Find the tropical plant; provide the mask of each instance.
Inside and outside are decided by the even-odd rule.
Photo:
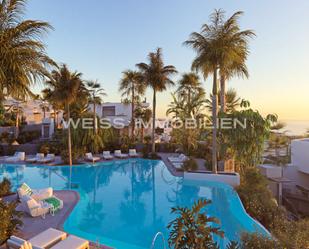
[[[190,103],[191,103],[191,94],[195,94],[201,92],[203,92],[202,84],[201,83],[199,77],[196,73],[192,72],[188,73],[184,73],[178,83],[179,84],[178,88],[176,92],[181,95],[185,97],[187,97],[187,102]]]
[[[190,98],[187,98],[187,95],[183,95],[182,92],[177,92],[174,94],[172,94],[173,101],[170,103],[166,112],[166,115],[172,115],[173,122],[180,123],[179,128],[177,127],[174,128],[172,134],[172,139],[175,143],[183,145],[183,150],[187,153],[192,153],[196,149],[197,145],[197,141],[200,136],[201,131],[200,126],[201,123],[205,117],[206,98],[204,90],[201,88],[190,91]]]
[[[7,108],[7,112],[10,112],[14,114],[15,118],[15,134],[14,132],[15,139],[17,138],[19,134],[19,130],[20,124],[22,120],[22,115],[24,110],[22,106],[20,105],[23,101],[18,100],[14,100],[12,104],[12,105]]]
[[[256,219],[264,225],[267,229],[273,227],[275,218],[277,216],[282,217],[282,213],[281,210],[268,187],[268,183],[266,178],[261,174],[257,168],[246,168],[242,174],[240,186],[236,188],[237,192],[241,199],[248,214]]]
[[[0,198],[3,197],[12,193],[11,190],[11,186],[12,188],[10,180],[6,178],[4,178],[0,183]]]
[[[237,94],[236,90],[234,89],[229,89],[225,94],[225,111],[226,113],[230,113],[239,109],[241,105],[242,101],[242,100]],[[207,99],[207,109],[210,111],[208,112],[212,112],[212,95],[210,95],[210,99]],[[221,97],[218,102],[221,107]],[[221,91],[219,91],[219,95],[221,96]]]
[[[248,70],[246,64],[246,60],[248,56],[249,52],[248,40],[256,34],[251,30],[241,30],[239,26],[239,19],[243,14],[242,10],[235,12],[232,16],[225,20],[225,12],[221,10],[215,10],[215,19],[219,20],[220,24],[217,31],[215,35],[217,39],[221,41],[224,45],[221,56],[222,56],[219,67],[220,71],[220,101],[221,111],[224,112],[226,111],[226,82],[229,79],[235,76],[248,78],[249,76]]]
[[[94,133],[97,133],[97,121],[96,116],[97,118],[96,111],[96,105],[98,105],[102,103],[102,97],[106,96],[105,90],[103,88],[102,89],[100,84],[97,80],[95,81],[88,81],[87,84],[88,89],[89,93],[89,103],[93,104],[93,115],[94,129]]]
[[[119,87],[119,91],[122,92],[122,96],[126,96],[130,98],[129,102],[131,103],[131,117],[132,135],[131,133],[132,139],[134,139],[135,123],[135,113],[136,109],[135,107],[138,101],[137,101],[141,95],[144,95],[146,88],[146,86],[143,81],[143,78],[140,72],[129,70],[127,70],[122,73],[123,75],[122,79],[120,80]]]
[[[165,66],[162,57],[162,51],[159,47],[155,52],[152,52],[148,54],[149,64],[143,63],[136,64],[141,73],[143,78],[143,82],[149,87],[153,89],[153,106],[152,115],[153,113],[152,120],[152,153],[155,153],[155,132],[156,110],[156,96],[157,92],[161,92],[165,90],[170,85],[174,85],[174,83],[170,77],[171,76],[177,73],[177,72],[174,66],[170,65]]]
[[[217,125],[218,103],[218,85],[217,81],[218,77],[218,71],[220,68],[222,79],[230,75],[235,74],[235,68],[241,69],[236,71],[238,73],[243,72],[245,68],[243,63],[246,58],[247,49],[245,46],[246,37],[254,33],[251,31],[245,31],[239,32],[237,21],[238,17],[242,12],[235,13],[226,23],[223,22],[224,14],[222,10],[216,10],[210,17],[210,24],[204,24],[200,33],[196,32],[193,32],[190,37],[185,43],[185,44],[193,48],[198,53],[192,64],[192,68],[203,73],[204,78],[206,78],[211,74],[213,74],[212,106],[212,121],[213,125],[212,134],[212,158],[213,172],[217,174]],[[225,85],[221,90],[225,97]],[[221,100],[223,106],[225,106],[225,98]],[[233,34],[231,37],[226,34]],[[231,39],[235,37],[235,41]],[[232,71],[229,70],[234,67]]]
[[[139,123],[141,132],[140,137],[141,142],[144,142],[144,133],[145,125],[148,125],[149,121],[150,121],[152,116],[152,112],[151,109],[142,107],[141,105],[138,105],[135,111],[135,118],[139,120],[140,121]]]
[[[213,235],[217,235],[223,237],[223,233],[220,228],[213,226],[218,223],[218,219],[208,216],[204,210],[205,207],[211,203],[211,201],[203,199],[201,199],[194,203],[192,209],[185,207],[173,207],[171,213],[177,215],[176,219],[170,222],[167,228],[171,230],[168,241],[171,248],[180,249],[188,249],[195,248],[193,249],[217,248],[217,246],[213,239]]]
[[[29,86],[35,83],[37,80],[42,79],[49,75],[47,68],[51,66],[56,66],[56,64],[46,55],[45,46],[42,41],[42,35],[53,28],[46,22],[31,20],[23,20],[24,14],[24,8],[27,1],[25,0],[0,0],[0,90],[0,102],[4,99],[5,95],[23,99],[28,95],[33,95],[29,87]]]
[[[47,118],[46,117],[46,112],[50,110],[49,107],[49,103],[44,100],[42,100],[39,106],[40,106],[40,107],[43,112],[43,119]]]
[[[237,166],[240,171],[248,167],[253,167],[261,163],[264,146],[265,141],[269,138],[272,124],[277,121],[277,115],[268,114],[265,118],[257,111],[255,111],[250,108],[248,102],[244,101],[241,105],[242,109],[239,111],[235,111],[231,113],[220,113],[220,120],[230,120],[233,126],[229,129],[225,129],[224,127],[220,127],[220,131],[218,140],[220,141],[220,151],[221,157],[234,157],[236,161]],[[243,108],[245,104],[248,108]]]
[[[274,249],[274,248],[278,249],[282,249],[286,248],[282,246],[279,241],[274,239],[270,237],[267,237],[257,233],[244,233],[241,238],[242,246],[241,248],[245,249],[249,248],[259,249]]]
[[[68,127],[67,126],[68,134],[67,138],[68,140],[68,150],[69,164],[72,165],[72,149],[71,138],[70,107],[73,102],[77,99],[79,91],[81,87],[82,83],[81,77],[81,73],[75,72],[70,72],[66,65],[62,65],[56,72],[56,70],[52,71],[51,79],[47,82],[52,88],[52,99],[56,102],[65,107],[66,112],[66,116]]]
[[[223,45],[219,39],[215,39],[215,36],[219,29],[222,22],[218,18],[218,16],[215,11],[210,17],[211,25],[204,24],[202,27],[201,33],[195,32],[191,33],[190,38],[183,44],[190,46],[195,50],[197,54],[195,58],[192,63],[192,69],[203,72],[202,73],[205,79],[211,74],[213,74],[212,105],[213,103],[212,114],[213,127],[212,138],[212,164],[213,172],[217,173],[217,121],[218,105],[218,87],[217,83],[218,77],[218,71],[221,61],[222,57],[221,53]]]
[[[182,168],[184,169],[182,170],[189,171],[196,171],[198,168],[198,164],[196,160],[192,157],[189,158],[189,159],[185,161]]]
[[[4,201],[0,199],[0,221],[1,219],[0,226],[0,245],[1,245],[15,232],[22,226],[23,223],[21,222],[22,212],[18,211],[16,211],[17,205],[18,207],[18,202],[4,202]]]

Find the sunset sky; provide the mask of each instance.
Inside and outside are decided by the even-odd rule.
[[[200,30],[202,24],[208,22],[208,16],[216,8],[224,9],[228,17],[235,11],[241,10],[246,13],[241,20],[241,26],[245,29],[249,28],[255,30],[257,36],[250,44],[251,53],[248,60],[250,76],[249,80],[235,79],[227,83],[229,87],[235,88],[241,97],[250,100],[252,108],[260,110],[263,114],[270,113],[277,113],[281,119],[309,120],[309,42],[309,0],[261,0],[257,1],[179,0],[68,0],[29,0],[27,11],[27,18],[38,19],[50,22],[55,30],[50,32],[45,40],[48,47],[48,54],[56,61],[60,63],[67,63],[72,70],[77,70],[83,73],[85,79],[99,79],[109,96],[104,101],[120,101],[118,86],[122,71],[135,68],[135,64],[146,61],[147,54],[159,47],[163,48],[163,53],[166,64],[173,64],[180,73],[189,71],[195,54],[191,49],[182,45],[191,32]],[[164,116],[166,107],[170,101],[170,90],[158,95],[158,116]],[[208,95],[211,88],[211,78],[203,81]],[[150,89],[147,94],[147,100],[151,102]],[[37,92],[43,86],[37,86]]]

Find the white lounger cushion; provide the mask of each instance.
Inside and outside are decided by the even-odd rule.
[[[95,157],[91,154],[93,153],[86,153],[85,156],[86,156],[86,160],[92,161],[96,162],[94,161],[98,161],[101,159],[99,157]]]
[[[130,157],[134,157],[138,156],[137,151],[136,153],[136,149],[130,149],[129,151],[129,155]]]
[[[89,247],[89,243],[88,241],[78,237],[71,235],[68,238],[56,244],[55,246],[51,247],[51,249],[88,249]]]
[[[8,157],[6,160],[7,162],[11,162],[24,161],[25,159],[25,152],[15,152],[15,153],[12,157]]]
[[[129,156],[127,154],[123,154],[122,155],[121,150],[115,150],[114,154],[115,154],[116,157],[121,158],[125,158]]]
[[[44,163],[53,162],[55,159],[55,155],[53,154],[46,154],[48,155],[44,158],[40,159],[39,159],[36,161],[40,163]]]
[[[35,157],[31,158],[29,158],[25,161],[30,162],[35,162],[39,160],[44,159],[44,154],[42,153],[37,153]]]
[[[37,201],[43,200],[53,196],[53,189],[49,187],[50,188],[40,189],[31,189],[27,184],[23,183],[19,189],[17,190],[19,198],[22,199],[24,195],[25,197],[26,195],[30,196]]]
[[[110,151],[103,151],[103,153],[102,157],[105,159],[113,159],[113,157],[110,153]]]
[[[67,235],[66,233],[52,228],[50,228],[46,230],[27,241],[31,243],[33,247],[48,248],[65,239]]]

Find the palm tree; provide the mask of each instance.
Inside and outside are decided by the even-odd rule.
[[[65,107],[68,124],[68,145],[69,161],[70,167],[72,164],[72,147],[71,140],[70,117],[70,106],[77,98],[79,89],[82,83],[81,77],[81,73],[75,72],[70,72],[66,65],[62,65],[56,72],[56,70],[52,71],[52,75],[51,79],[48,84],[54,86],[53,90],[52,95],[53,100],[60,104],[61,104]]]
[[[131,101],[130,99],[131,105],[131,112],[132,110],[131,117],[132,133],[132,137],[134,140],[135,121],[134,123],[135,115],[134,116],[135,109],[136,97],[139,97],[140,95],[144,95],[145,91],[145,85],[142,79],[143,79],[141,73],[140,73],[136,71],[129,70],[127,70],[123,72],[123,76],[119,84],[120,84],[119,89],[122,93],[122,96],[131,96]]]
[[[225,99],[226,80],[227,80],[235,76],[248,78],[249,74],[245,63],[249,52],[248,43],[248,39],[254,36],[256,34],[251,30],[245,30],[241,31],[238,23],[239,19],[244,13],[241,11],[235,12],[231,17],[224,21],[224,13],[221,9],[216,12],[217,18],[221,19],[221,25],[220,29],[218,33],[218,39],[222,39],[222,40],[225,45],[225,50],[222,54],[223,56],[220,65],[220,93],[221,111],[224,112],[226,111],[226,97]]]
[[[184,73],[178,83],[179,85],[179,86],[176,92],[182,95],[187,95],[188,100],[187,100],[189,104],[191,101],[191,94],[202,90],[203,89],[201,83],[197,74],[193,72],[189,72],[191,73]]]
[[[106,91],[102,88],[101,87],[100,83],[96,80],[97,81],[88,81],[87,84],[88,89],[89,93],[89,103],[92,103],[93,105],[93,114],[94,130],[94,134],[98,133],[97,132],[96,112],[96,105],[100,105],[102,102],[102,97],[108,95],[104,92]]]
[[[46,22],[30,20],[23,20],[24,8],[27,0],[0,0],[0,89],[0,102],[4,99],[5,96],[12,96],[16,98],[23,99],[28,95],[31,95],[30,85],[34,84],[37,80],[42,79],[49,75],[47,68],[50,66],[56,66],[56,64],[46,55],[45,46],[42,41],[42,35],[53,28]]]
[[[220,39],[216,39],[216,34],[217,34],[221,24],[220,16],[217,11],[210,16],[211,25],[203,24],[201,33],[195,32],[191,33],[190,38],[183,44],[190,46],[196,51],[197,55],[194,60],[192,64],[192,69],[199,71],[201,71],[205,79],[211,74],[213,74],[212,105],[213,103],[212,114],[213,125],[212,140],[212,164],[213,172],[217,174],[217,125],[218,103],[218,71],[221,61],[222,55],[222,48],[224,45]]]
[[[143,77],[145,84],[149,87],[153,89],[153,108],[152,115],[153,113],[152,122],[152,153],[155,153],[155,130],[156,108],[156,96],[157,92],[161,92],[165,90],[170,85],[175,85],[170,76],[177,73],[177,71],[174,66],[170,65],[165,66],[162,57],[162,51],[159,47],[155,52],[151,52],[148,56],[149,64],[141,63],[137,64],[137,68],[138,67]]]
[[[225,81],[225,78],[233,76],[235,74],[246,75],[246,67],[244,63],[247,57],[248,52],[247,43],[247,38],[255,34],[250,30],[240,32],[237,21],[242,12],[237,12],[226,22],[224,22],[224,12],[221,10],[215,10],[214,12],[210,17],[210,24],[204,24],[200,33],[194,31],[185,43],[185,44],[190,46],[198,53],[192,64],[192,68],[202,72],[205,79],[211,74],[213,74],[212,107],[213,130],[212,137],[212,160],[213,172],[217,173],[217,126],[218,104],[218,71],[220,68],[221,79]],[[224,96],[221,101],[224,111],[225,109],[225,82],[221,87],[221,91]]]
[[[152,113],[151,109],[147,108],[143,108],[139,106],[136,109],[135,114],[135,118],[140,119],[144,122],[142,123],[147,123],[151,120],[152,114]],[[142,144],[144,141],[144,126],[145,125],[141,124],[141,138]]]
[[[225,112],[228,113],[232,113],[232,112],[237,110],[240,107],[242,100],[237,94],[236,90],[234,89],[230,89],[226,92],[225,96],[226,104],[225,102],[226,107]],[[212,103],[211,98],[212,100],[212,96],[211,94],[210,99],[207,100],[207,107],[210,112],[212,112]],[[221,99],[219,99],[219,105],[221,105]],[[221,96],[221,91],[219,91],[219,95]]]

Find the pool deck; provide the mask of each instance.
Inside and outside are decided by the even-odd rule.
[[[49,228],[54,228],[59,230],[63,230],[63,224],[70,214],[79,200],[79,194],[74,191],[54,191],[54,195],[63,201],[64,205],[63,209],[59,211],[53,216],[49,214],[44,219],[40,217],[33,218],[26,214],[22,217],[23,225],[20,230],[16,234],[17,236],[27,240],[33,237],[43,231]],[[6,201],[12,201],[17,200],[17,195],[13,195],[5,198]],[[91,243],[91,249],[97,248],[108,249],[112,248],[104,246],[98,247]],[[21,209],[18,205],[17,210]]]

